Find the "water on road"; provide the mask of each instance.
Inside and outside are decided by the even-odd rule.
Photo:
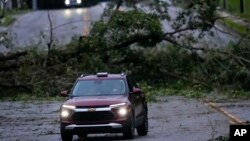
[[[54,10],[44,10],[34,11],[21,16],[17,20],[11,27],[9,27],[8,31],[11,35],[13,43],[18,47],[24,47],[30,45],[37,44],[41,44],[46,45],[49,41],[51,30],[53,33],[53,37],[58,45],[62,44],[63,45],[69,43],[74,36],[80,36],[87,35],[92,22],[99,20],[102,13],[105,7],[105,3],[103,2],[90,7],[84,8],[74,8]],[[52,26],[50,25],[49,16],[51,17]]]

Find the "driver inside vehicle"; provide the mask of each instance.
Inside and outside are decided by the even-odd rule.
[[[119,81],[119,82],[113,84],[111,94],[120,94],[125,92],[124,82],[123,81]]]

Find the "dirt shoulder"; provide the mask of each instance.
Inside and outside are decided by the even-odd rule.
[[[149,103],[149,132],[148,136],[142,137],[136,136],[135,141],[152,141],[156,140],[161,141],[171,140],[178,141],[207,141],[222,135],[227,135],[229,131],[229,121],[227,117],[222,114],[208,108],[208,106],[199,100],[187,99],[183,97],[178,97],[174,96],[172,97],[161,97],[159,103]],[[62,102],[63,101],[34,101],[30,102],[21,101],[17,102],[0,102],[0,137],[2,141],[12,141],[20,140],[38,141],[49,140],[58,141],[60,140],[59,121],[59,108]],[[249,108],[249,101],[243,101],[242,103],[238,100],[238,106],[231,106],[236,103],[219,103],[219,105],[235,114],[242,116],[245,120],[249,120],[250,115]],[[88,140],[123,140],[119,134],[104,134],[102,135],[93,135],[89,136]],[[75,135],[74,140],[79,140]]]

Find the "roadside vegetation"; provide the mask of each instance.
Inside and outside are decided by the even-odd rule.
[[[0,13],[4,13],[0,19],[0,26],[8,26],[15,22],[16,18],[15,16],[19,16],[17,15],[22,14],[29,12],[29,10],[27,9],[19,9],[5,10],[5,11],[2,9],[0,9]]]
[[[63,90],[70,90],[76,78],[83,74],[92,74],[97,72],[106,71],[112,73],[116,73],[125,72],[133,76],[133,78],[147,95],[149,101],[157,101],[157,96],[176,95],[180,95],[195,98],[199,98],[212,94],[217,97],[217,92],[223,93],[227,96],[233,98],[249,98],[250,68],[250,51],[247,40],[243,40],[226,48],[207,48],[204,46],[193,46],[205,35],[203,34],[211,29],[216,19],[214,17],[216,6],[212,1],[206,0],[206,1],[194,3],[188,10],[183,10],[177,18],[173,20],[166,13],[167,9],[157,8],[158,12],[150,13],[146,12],[141,9],[136,9],[129,11],[119,11],[119,3],[111,2],[105,11],[100,21],[94,23],[89,36],[79,38],[74,38],[71,43],[64,48],[59,47],[51,40],[48,50],[44,51],[38,50],[36,46],[22,51],[5,54],[0,55],[0,99],[6,99],[6,97],[20,97],[18,99],[33,97],[55,97]],[[173,31],[162,31],[162,27],[161,20],[169,20],[172,24]],[[165,7],[169,4],[163,2],[155,3],[149,3],[147,5],[154,9],[161,6]],[[193,37],[192,30],[200,30],[199,37]],[[135,5],[134,1],[127,1],[127,5]],[[190,11],[195,11],[199,16]],[[188,16],[190,20],[186,20]]]
[[[225,22],[221,24],[225,25],[231,29],[235,32],[241,34],[241,35],[248,34],[249,30],[248,27],[247,27],[244,25],[237,23],[236,22],[231,20],[231,19],[226,18],[222,21]]]
[[[6,16],[0,20],[0,26],[8,26],[12,24],[13,22],[14,24],[15,18],[9,15],[7,16]]]
[[[249,22],[250,22],[250,1],[248,0],[244,0],[244,11],[245,12],[241,13],[240,6],[240,0],[226,0],[226,4],[225,6],[224,3],[225,0],[220,0],[220,6],[224,8],[226,9],[224,10],[226,10],[232,14],[234,14],[242,18],[243,18]]]
[[[250,22],[250,1],[245,0],[243,1],[243,5],[241,8],[241,1],[239,0],[220,0],[219,7],[220,5],[220,9],[225,11],[233,15],[232,18],[228,17],[225,17],[224,22],[223,24],[232,29],[237,33],[242,34],[240,35],[248,34],[249,30],[248,24],[249,26]],[[238,19],[242,20],[243,22],[243,23],[238,21]],[[235,19],[237,20],[234,20]]]

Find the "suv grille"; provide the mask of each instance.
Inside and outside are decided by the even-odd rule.
[[[112,120],[114,118],[114,114],[112,112],[108,111],[102,111],[98,112],[77,112],[72,115],[72,120],[75,121],[82,121],[86,122],[91,121],[89,122],[94,121],[99,121]]]

